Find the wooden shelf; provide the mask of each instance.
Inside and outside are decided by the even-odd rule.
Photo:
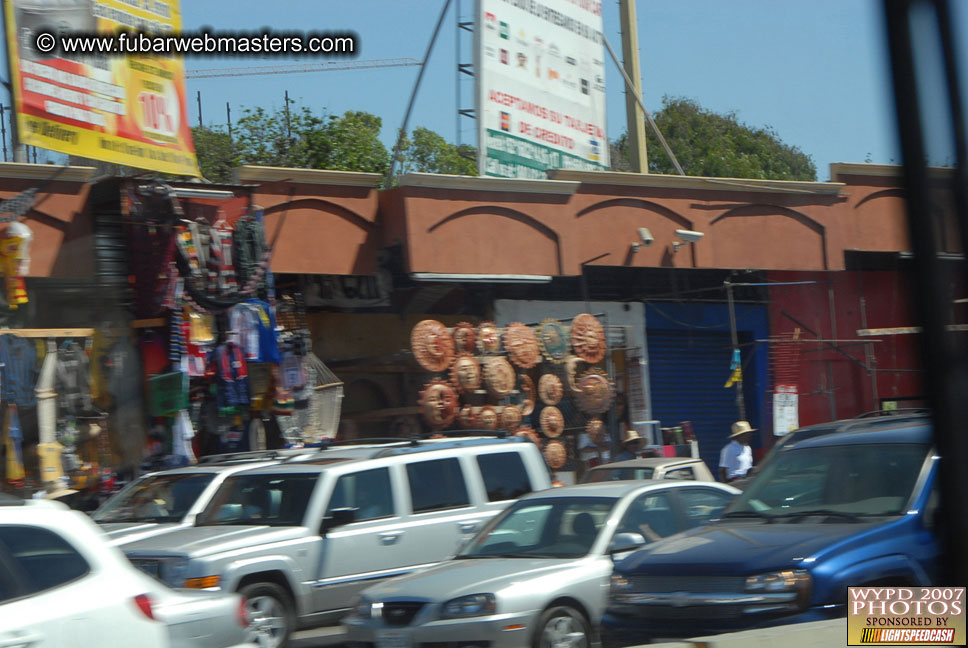
[[[93,337],[96,330],[93,328],[39,328],[29,329],[0,329],[0,335],[7,334],[25,338],[59,338],[82,337]]]

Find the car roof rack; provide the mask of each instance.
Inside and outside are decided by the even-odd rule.
[[[884,409],[867,412],[858,415],[854,417],[855,419],[874,418],[878,417],[926,415],[930,414],[931,410],[927,408],[902,408],[890,410]]]
[[[260,450],[258,451],[251,451],[202,456],[198,458],[198,464],[217,464],[233,462],[258,461],[277,459],[286,455],[277,450]]]

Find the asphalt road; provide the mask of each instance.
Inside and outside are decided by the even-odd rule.
[[[301,631],[294,633],[291,644],[292,648],[315,648],[341,646],[343,641],[343,629],[339,626],[328,626]]]

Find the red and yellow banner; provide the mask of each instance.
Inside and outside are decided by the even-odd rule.
[[[122,29],[160,34],[181,31],[180,0],[76,0],[54,3],[37,0],[8,0],[4,3],[6,34],[19,136],[22,143],[72,155],[178,175],[200,176],[188,121],[184,68],[180,57],[121,54],[45,54],[37,48],[37,36],[45,32],[61,38],[79,34],[113,34]]]

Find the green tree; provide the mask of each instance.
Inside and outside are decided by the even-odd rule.
[[[477,175],[476,153],[474,148],[468,145],[457,146],[446,141],[443,137],[431,130],[423,127],[417,127],[412,133],[410,138],[405,140],[403,148],[404,156],[403,166],[405,171],[422,172],[455,175]]]
[[[204,178],[213,182],[226,183],[232,181],[232,171],[239,163],[239,152],[232,138],[222,128],[212,128],[201,126],[192,128],[192,135],[199,166]]]
[[[785,144],[772,127],[756,128],[739,122],[735,113],[721,115],[702,108],[699,104],[689,99],[664,97],[662,108],[652,116],[686,174],[694,176],[772,179],[785,180],[816,180],[816,168],[812,160],[797,147]],[[647,132],[649,173],[677,174],[674,167],[651,128]],[[616,170],[629,170],[627,132],[611,143],[612,168]]]

